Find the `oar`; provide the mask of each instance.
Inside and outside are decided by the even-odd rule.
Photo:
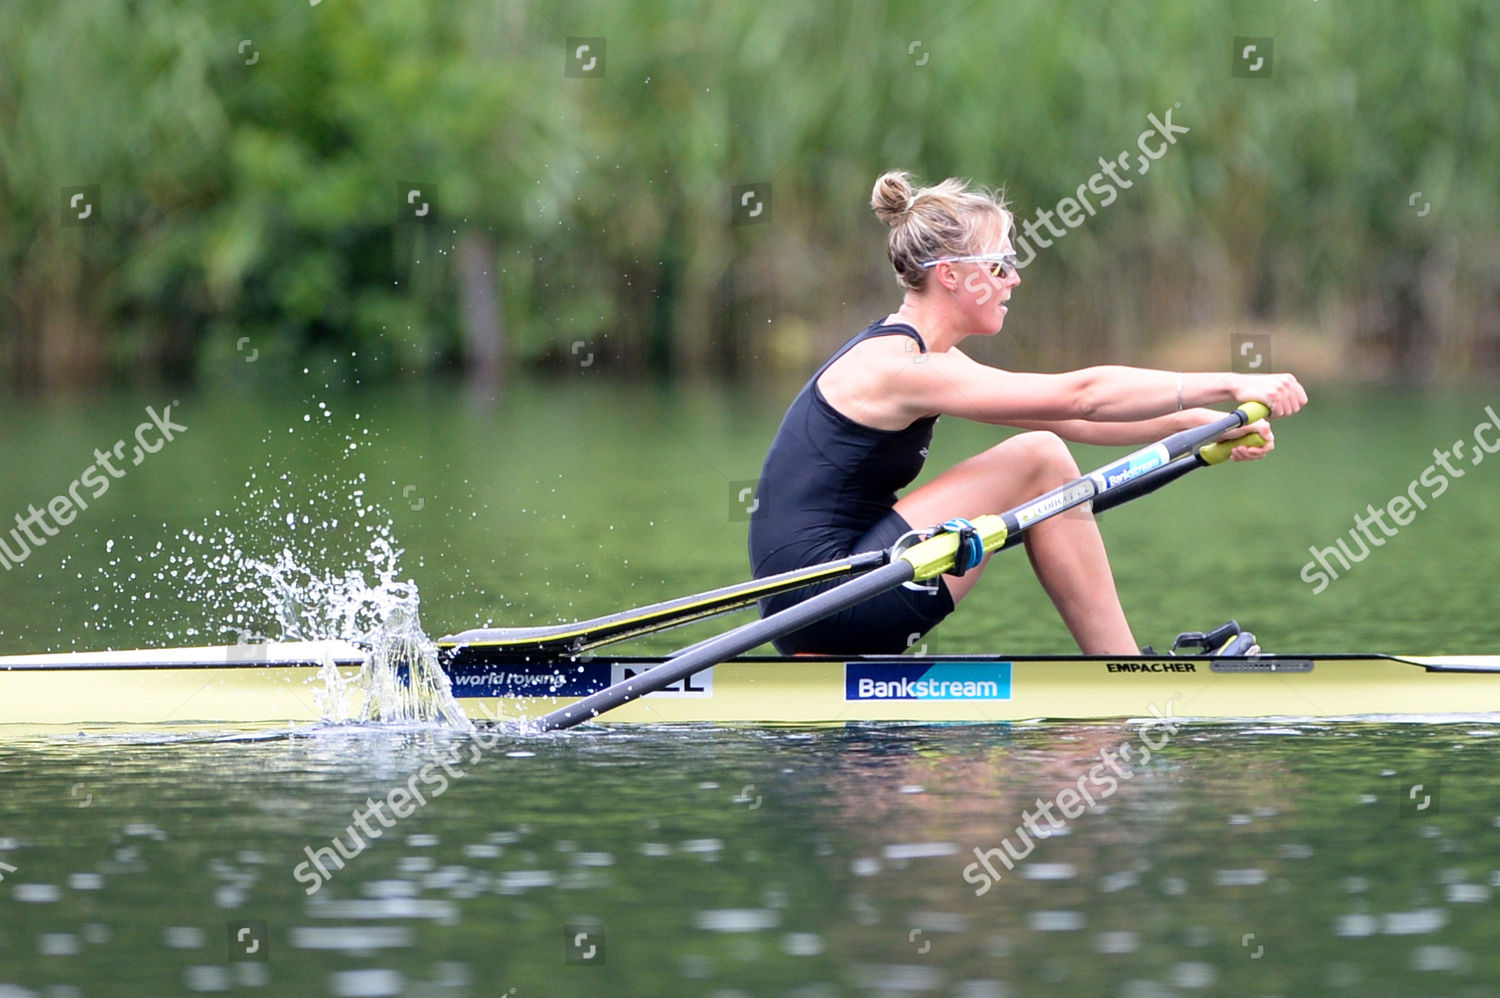
[[[1137,478],[1129,480],[1095,498],[1091,508],[1095,516],[1154,491],[1196,469],[1221,463],[1229,458],[1234,448],[1240,446],[1262,446],[1266,441],[1257,433],[1250,433],[1231,440],[1219,440],[1206,444],[1164,466],[1156,468]],[[1023,541],[1023,534],[1015,534],[1008,537],[1001,546],[1003,550]]]
[[[684,649],[666,662],[549,713],[536,723],[540,730],[555,730],[571,727],[712,666],[911,581],[931,579],[954,568],[959,536],[945,531],[895,554],[890,563],[771,615]],[[1002,548],[1008,538],[1062,512],[1105,495],[1172,463],[1227,431],[1267,417],[1270,409],[1259,402],[1247,402],[1221,419],[1190,430],[1181,431],[1004,513],[981,516],[972,521],[986,553]]]
[[[870,570],[886,563],[889,554],[883,550],[875,550],[762,578],[582,621],[533,627],[473,629],[439,639],[438,648],[449,653],[466,647],[524,655],[528,653],[574,654],[607,644],[669,629],[750,606],[763,598]]]

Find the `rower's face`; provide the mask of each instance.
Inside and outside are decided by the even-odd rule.
[[[959,278],[956,294],[959,309],[970,332],[977,335],[992,335],[999,332],[1003,326],[1012,292],[1022,282],[1014,262],[1014,251],[1009,237],[997,231],[981,242],[971,255],[989,257],[987,261],[969,262],[954,265]]]

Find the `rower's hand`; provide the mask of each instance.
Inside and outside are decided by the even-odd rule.
[[[1267,420],[1261,420],[1228,432],[1221,439],[1230,440],[1252,434],[1258,434],[1264,441],[1263,446],[1245,445],[1236,446],[1231,450],[1230,459],[1234,461],[1245,461],[1261,459],[1275,449],[1274,435]]]
[[[1260,401],[1271,409],[1271,419],[1283,418],[1294,414],[1307,403],[1307,393],[1295,377],[1289,373],[1258,375],[1238,374],[1233,387],[1235,402]]]

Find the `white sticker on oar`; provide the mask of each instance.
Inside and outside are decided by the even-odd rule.
[[[1043,497],[1023,508],[1016,511],[1015,516],[1018,523],[1022,528],[1059,510],[1079,503],[1092,497],[1096,490],[1088,481],[1082,481],[1074,485],[1055,493]]]
[[[1112,488],[1139,477],[1148,472],[1169,463],[1171,456],[1166,447],[1159,443],[1134,453],[1113,464],[1099,469],[1090,475],[1101,490]]]
[[[713,668],[709,667],[651,693],[647,696],[704,697],[713,697]],[[626,664],[614,663],[611,667],[610,685],[613,686],[651,671]]]

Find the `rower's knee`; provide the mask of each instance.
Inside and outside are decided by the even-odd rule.
[[[1076,461],[1064,440],[1055,433],[1048,431],[1027,431],[1007,441],[1026,454],[1026,470],[1038,478],[1057,481],[1059,483],[1079,477],[1080,472]]]

